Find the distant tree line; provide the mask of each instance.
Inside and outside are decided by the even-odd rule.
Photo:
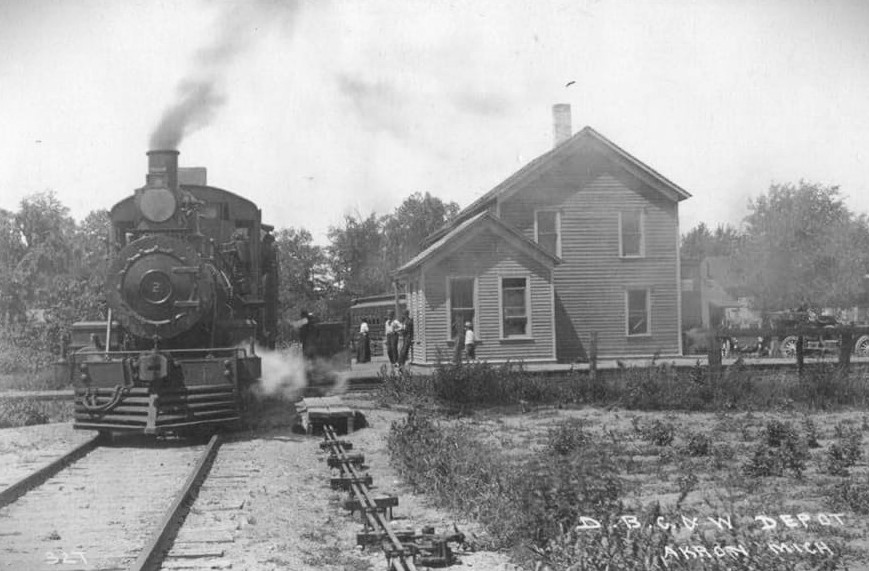
[[[769,311],[801,307],[844,307],[869,305],[867,274],[869,270],[869,220],[847,209],[838,187],[802,181],[796,184],[773,184],[766,193],[749,201],[749,213],[738,227],[723,225],[712,230],[703,222],[681,237],[682,259],[716,256],[729,256],[742,290],[759,310]],[[108,263],[106,237],[109,223],[107,210],[95,210],[78,223],[51,191],[26,196],[15,213],[0,208],[0,372],[10,368],[10,361],[39,365],[29,350],[48,355],[74,320],[107,318],[102,288]],[[327,245],[315,244],[311,232],[304,227],[278,229],[275,233],[280,259],[280,298],[283,322],[294,320],[304,308],[324,320],[342,320],[354,298],[391,291],[391,272],[420,252],[423,239],[454,219],[460,210],[456,202],[447,203],[427,193],[413,193],[390,214],[345,214],[342,223],[329,228]],[[2,349],[11,346],[28,349],[10,352]]]
[[[845,205],[839,187],[802,181],[796,184],[772,184],[765,194],[749,201],[749,211],[739,228],[728,225],[719,226],[713,232],[702,222],[682,237],[681,254],[683,259],[701,259],[708,256],[728,256],[741,291],[749,298],[756,309],[767,312],[801,308],[844,308],[869,305],[869,280],[865,279],[869,271],[869,222],[866,215],[854,213]]]
[[[19,369],[23,366],[38,368],[50,362],[62,336],[75,320],[106,320],[105,298],[102,291],[108,264],[107,238],[109,219],[107,210],[93,211],[80,222],[76,222],[54,193],[49,191],[26,196],[15,213],[0,208],[0,372]],[[446,203],[428,193],[413,193],[390,214],[346,215],[341,224],[328,228],[328,245],[315,245],[311,232],[304,228],[283,228],[275,232],[280,264],[279,294],[284,322],[297,319],[302,308],[311,311],[322,320],[343,319],[354,298],[391,291],[391,271],[418,253],[423,239],[455,217],[459,210],[457,203]]]

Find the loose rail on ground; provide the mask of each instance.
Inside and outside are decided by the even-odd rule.
[[[424,528],[422,534],[416,534],[412,531],[394,531],[387,520],[387,513],[392,519],[392,509],[399,503],[395,496],[373,496],[370,489],[372,482],[371,475],[362,474],[364,458],[361,454],[348,454],[347,450],[352,449],[352,444],[338,439],[334,428],[328,424],[323,424],[324,441],[320,447],[330,452],[329,466],[340,470],[341,475],[331,480],[332,487],[350,491],[353,497],[344,503],[344,507],[352,512],[360,511],[365,530],[357,536],[357,543],[363,545],[380,542],[387,558],[388,568],[397,571],[416,571],[416,562],[429,566],[445,566],[454,563],[454,555],[447,544],[453,542],[464,543],[465,537],[460,533],[438,535],[433,528]]]

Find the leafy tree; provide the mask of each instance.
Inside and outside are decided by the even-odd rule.
[[[384,259],[384,240],[381,223],[373,213],[364,219],[349,215],[345,216],[343,226],[334,226],[329,228],[328,235],[331,243],[327,248],[331,273],[335,280],[336,287],[351,298],[381,293],[387,289],[390,283],[389,268]]]
[[[69,215],[69,209],[56,198],[52,191],[27,196],[21,202],[19,211],[15,216],[15,224],[26,247],[16,265],[13,275],[13,282],[23,293],[25,303],[37,306],[45,304],[52,291],[54,277],[69,272],[73,252],[71,246],[75,222]]]
[[[63,296],[60,307],[68,312],[66,319],[72,321],[82,319],[103,319],[107,317],[105,301],[105,295],[103,290],[109,263],[108,236],[110,221],[108,210],[100,209],[89,213],[81,223],[75,227],[71,248],[73,252],[73,263],[69,274],[65,276],[67,283],[59,289]]]
[[[105,209],[101,209],[90,212],[79,225],[75,227],[73,242],[74,257],[75,261],[73,268],[76,273],[80,275],[96,274],[103,278],[107,269],[107,263],[109,258],[108,243],[108,235],[110,224],[109,212]]]
[[[855,217],[844,204],[838,187],[801,181],[797,184],[773,184],[767,194],[749,202],[749,213],[745,220],[745,238],[740,250],[738,267],[758,309],[777,310],[802,306],[825,307],[845,307],[857,304],[865,294],[864,276],[869,266],[869,231],[864,217]]]
[[[13,273],[25,250],[25,245],[15,220],[15,214],[0,208],[0,323],[7,324],[14,318],[22,315],[24,310],[19,290],[13,280]]]
[[[733,255],[739,248],[741,236],[736,228],[728,224],[718,225],[713,233],[705,223],[701,222],[682,237],[680,256],[684,259],[693,259],[700,260],[706,257],[715,256],[726,256]]]
[[[328,281],[326,277],[327,263],[323,248],[314,244],[311,233],[304,228],[300,229],[280,229],[275,235],[280,267],[279,292],[279,301],[285,320],[296,320],[301,310],[305,309],[323,315],[325,306],[322,301],[329,292]]]
[[[421,251],[421,244],[424,239],[452,220],[460,210],[458,204],[454,202],[446,203],[427,192],[424,195],[418,192],[409,196],[392,214],[385,216],[382,222],[384,236],[385,260],[391,271],[406,262]]]

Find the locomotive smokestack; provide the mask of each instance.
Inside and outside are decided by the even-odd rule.
[[[148,172],[146,176],[146,186],[151,187],[161,187],[176,191],[178,186],[178,161],[179,151],[175,150],[151,150],[146,153],[148,157]]]

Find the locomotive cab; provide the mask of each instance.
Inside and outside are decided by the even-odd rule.
[[[237,424],[242,418],[250,385],[260,376],[260,361],[255,349],[256,341],[268,343],[270,335],[266,327],[276,310],[276,288],[265,287],[276,274],[276,258],[271,248],[263,258],[262,243],[273,241],[255,204],[231,192],[207,185],[203,169],[194,171],[196,178],[185,182],[185,172],[178,169],[178,151],[149,151],[146,184],[110,209],[111,262],[104,287],[109,314],[106,322],[84,322],[75,324],[67,358],[75,386],[75,428],[108,431],[130,431],[151,434],[175,433],[197,428]]]

